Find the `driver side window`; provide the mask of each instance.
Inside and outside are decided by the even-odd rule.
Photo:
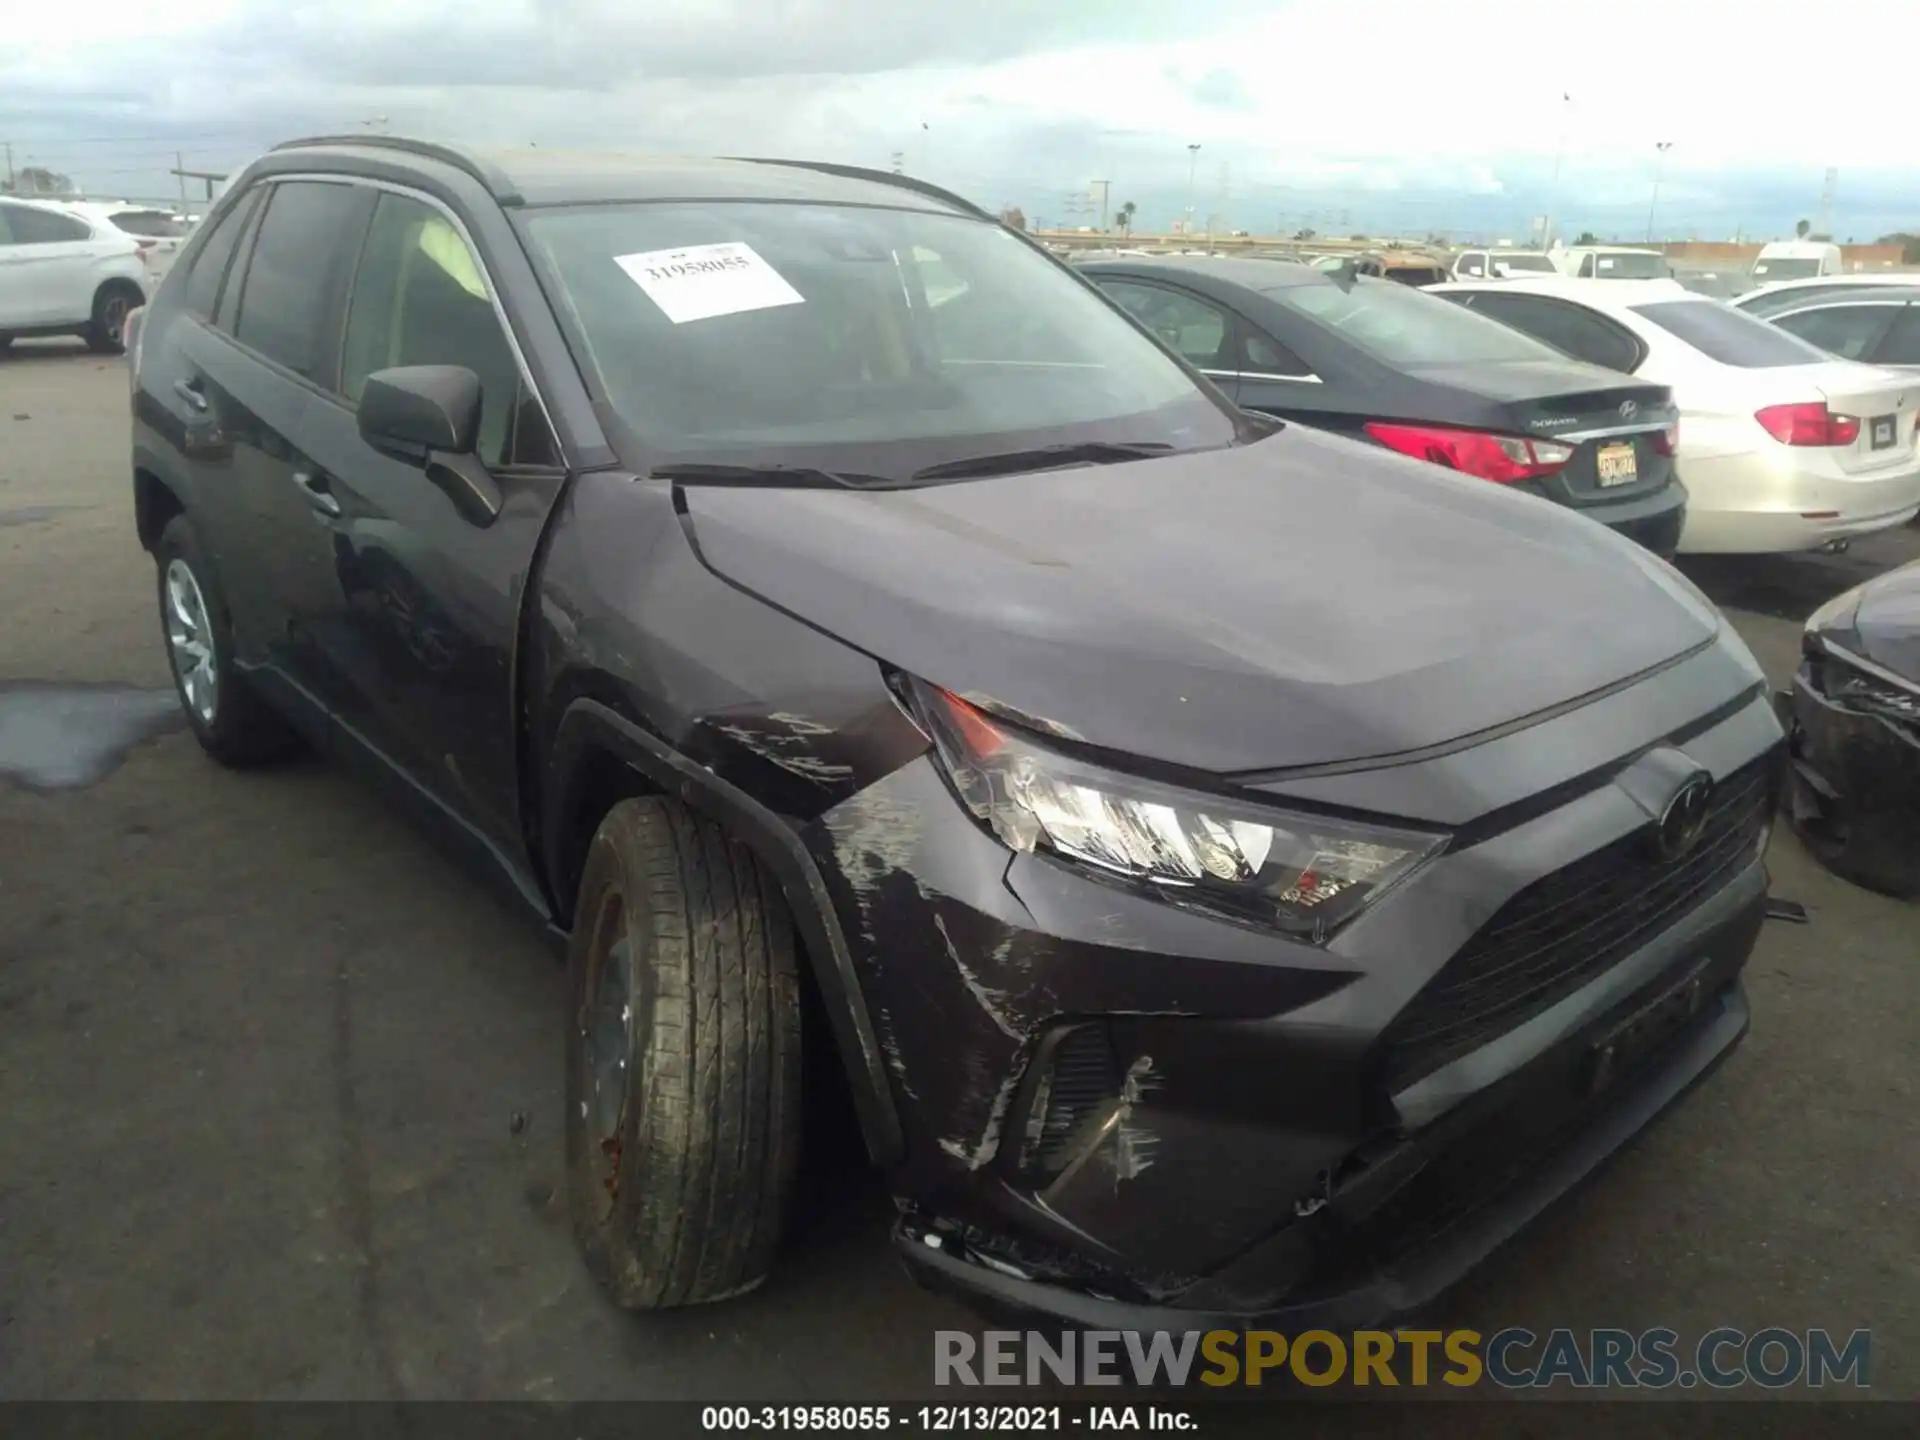
[[[462,365],[476,372],[482,384],[482,403],[477,455],[490,468],[518,465],[552,466],[560,463],[557,446],[537,402],[524,384],[517,360],[492,303],[482,268],[457,228],[433,206],[403,196],[383,192],[372,215],[350,301],[342,354],[340,392],[356,405],[371,373],[392,367],[422,365]]]

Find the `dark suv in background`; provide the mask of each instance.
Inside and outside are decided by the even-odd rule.
[[[925,1280],[1082,1323],[1128,1328],[1261,1313],[1375,1319],[1434,1294],[1637,1131],[1745,1033],[1741,971],[1761,920],[1781,736],[1757,666],[1714,608],[1660,560],[1563,508],[1381,449],[1245,413],[1070,270],[963,199],[904,178],[819,164],[506,154],[365,136],[296,142],[247,167],[189,245],[134,333],[133,499],[183,707],[203,747],[222,763],[258,764],[302,742],[352,761],[565,940],[570,970],[565,1119],[573,1226],[593,1273],[630,1307],[714,1300],[756,1285],[773,1261],[802,1137],[803,1051],[832,1061],[901,1209],[897,1241]]]

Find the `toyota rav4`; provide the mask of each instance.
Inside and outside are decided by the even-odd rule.
[[[1715,608],[1664,562],[1573,512],[1399,455],[1246,413],[1042,248],[956,196],[903,177],[828,165],[478,152],[360,135],[284,145],[238,176],[134,328],[134,507],[186,719],[215,760],[254,765],[303,742],[363,767],[565,940],[572,996],[564,1047],[572,1223],[592,1271],[625,1306],[679,1306],[748,1290],[773,1264],[801,1145],[803,1053],[832,1060],[898,1204],[897,1244],[922,1278],[992,1304],[1107,1328],[1379,1320],[1436,1293],[1619,1147],[1735,1044],[1749,1021],[1740,976],[1760,923],[1783,738],[1758,667]]]

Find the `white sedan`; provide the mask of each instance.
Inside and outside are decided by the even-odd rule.
[[[1853,536],[1904,524],[1920,512],[1920,377],[1841,360],[1724,302],[1690,292],[1674,280],[1600,281],[1562,279],[1439,285],[1433,292],[1506,323],[1577,358],[1670,386],[1681,411],[1677,466],[1690,498],[1679,552],[1746,554],[1841,548]]]
[[[0,197],[0,349],[5,349],[17,336],[78,334],[97,352],[119,352],[126,316],[150,294],[152,281],[136,240],[102,219],[60,202]]]

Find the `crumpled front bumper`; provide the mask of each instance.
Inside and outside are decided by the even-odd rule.
[[[1750,1012],[1739,976],[1765,915],[1766,876],[1759,861],[1660,941],[1676,958],[1647,985],[1538,1058],[1385,1153],[1307,1214],[1275,1216],[1272,1235],[1180,1292],[1147,1302],[1024,1274],[991,1251],[971,1247],[965,1236],[909,1215],[896,1228],[895,1241],[912,1274],[931,1289],[957,1294],[990,1314],[1086,1329],[1137,1331],[1227,1328],[1357,1328],[1402,1318],[1423,1308],[1601,1166],[1712,1070],[1746,1034]],[[1635,1061],[1605,1075],[1615,1036],[1652,1022],[1665,1027]],[[1209,1197],[1195,1194],[1194,1209],[1203,1211]]]
[[[1920,729],[1830,700],[1815,684],[1805,663],[1790,688],[1776,695],[1777,712],[1789,736],[1791,764],[1789,818],[1808,849],[1837,873],[1882,892],[1898,895],[1920,894]]]

